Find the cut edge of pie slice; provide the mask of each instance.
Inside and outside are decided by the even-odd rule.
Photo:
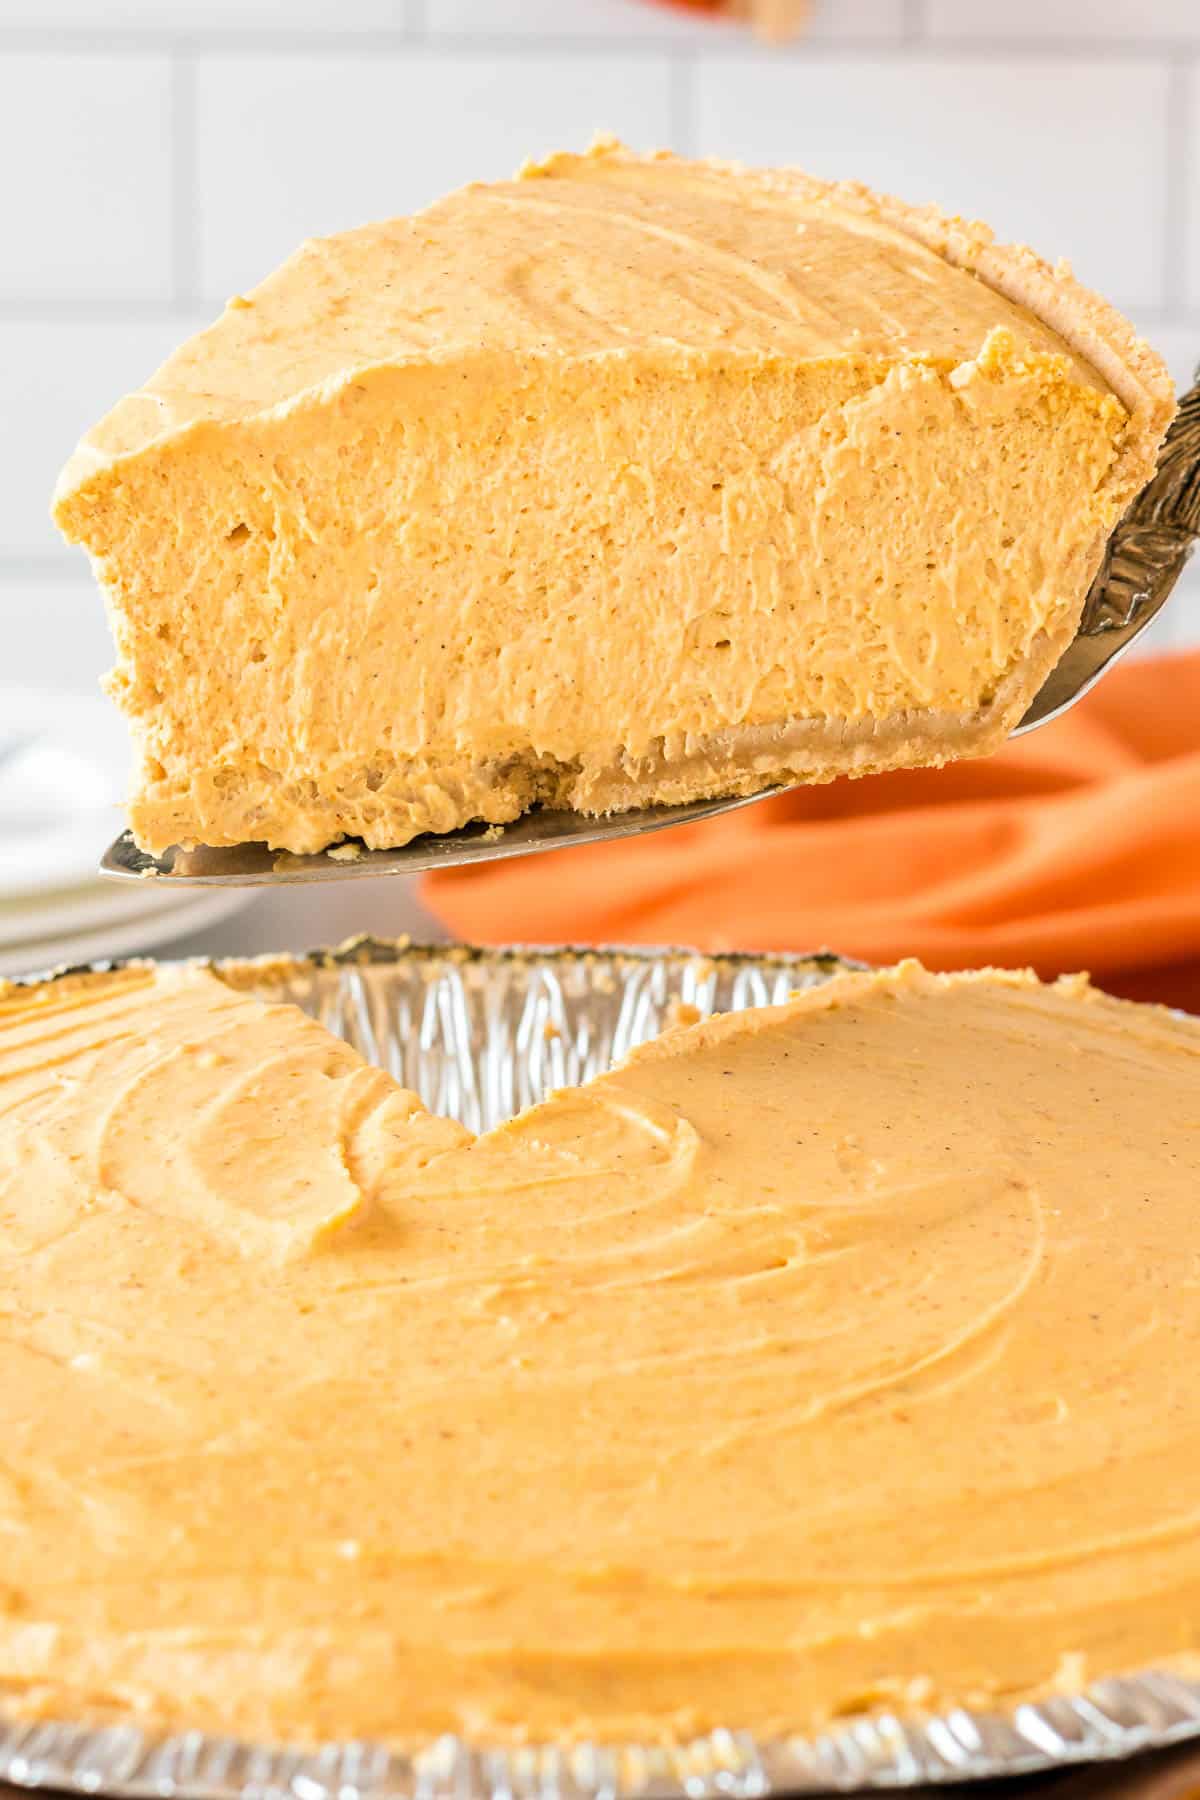
[[[138,761],[129,821],[142,847],[258,840],[303,854],[354,836],[377,848],[550,804],[594,814],[985,754],[1002,742],[1072,637],[1109,533],[1153,469],[1174,405],[1165,366],[1113,307],[1026,248],[997,244],[986,226],[798,173],[635,154],[606,141],[526,168],[517,182],[468,186],[420,214],[312,242],[184,347],[86,437],[59,480],[54,513],[67,538],[86,544],[108,601],[119,657],[108,687],[132,720]]]

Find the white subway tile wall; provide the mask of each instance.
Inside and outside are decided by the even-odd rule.
[[[7,581],[0,605],[0,622],[3,626],[3,648],[0,652],[0,689],[13,685],[36,690],[91,694],[114,660],[103,603],[97,588],[85,579],[40,575],[36,578]]]
[[[666,56],[636,56],[599,50],[582,57],[527,48],[504,56],[442,52],[423,46],[380,57],[301,54],[222,56],[200,60],[196,73],[197,176],[200,289],[217,302],[263,277],[304,238],[416,209],[471,179],[507,176],[532,152],[590,136],[588,121],[600,121],[630,142],[660,144],[671,139],[671,66]]]
[[[0,24],[6,27],[22,27],[43,32],[65,30],[87,33],[89,38],[147,36],[159,38],[173,33],[269,34],[276,39],[315,33],[340,36],[385,32],[401,34],[420,27],[423,0],[355,0],[345,7],[332,0],[0,0]]]
[[[172,64],[168,54],[54,54],[0,49],[0,165],[4,170],[5,255],[0,263],[0,298],[37,312],[40,302],[128,302],[168,300],[172,293]]]
[[[756,48],[743,29],[651,0],[288,0],[0,0],[0,157],[7,172],[0,280],[0,679],[89,687],[110,660],[101,606],[82,556],[62,546],[46,514],[55,476],[81,431],[235,292],[252,284],[304,237],[417,206],[461,180],[506,172],[526,156],[613,130],[638,144],[802,164],[987,217],[998,229],[1072,261],[1078,273],[1127,307],[1185,384],[1200,360],[1200,0],[908,0],[816,0],[809,32],[786,49]],[[1175,601],[1154,636],[1159,644],[1200,642],[1200,578]]]
[[[1080,277],[1126,308],[1141,312],[1159,304],[1167,233],[1165,190],[1159,176],[1166,163],[1168,70],[1160,60],[1141,57],[1098,60],[1073,57],[1068,81],[1060,59],[1041,56],[821,56],[796,62],[766,54],[726,55],[697,59],[693,121],[699,141],[714,152],[766,164],[793,161],[826,177],[849,176],[918,201],[933,199],[953,211],[987,219],[1002,237],[1020,239],[1070,259]],[[1096,128],[1120,118],[1121,130]]]
[[[101,416],[122,393],[137,387],[185,335],[209,321],[201,313],[189,317],[172,315],[139,320],[98,317],[0,318],[0,378],[9,430],[0,435],[0,543],[6,556],[36,560],[61,542],[48,515],[55,475],[85,427]],[[73,554],[62,547],[67,569],[82,561],[82,553]],[[54,573],[60,573],[58,556],[54,556]]]

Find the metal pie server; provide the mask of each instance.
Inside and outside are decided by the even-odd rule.
[[[126,881],[155,878],[176,884],[254,886],[409,874],[636,836],[674,825],[708,819],[784,790],[778,787],[747,797],[708,799],[675,806],[650,806],[597,818],[569,812],[537,809],[502,827],[472,825],[444,835],[419,837],[401,848],[293,855],[254,843],[225,848],[170,849],[157,858],[140,850],[126,831],[111,845],[100,863],[101,874]],[[1169,596],[1200,531],[1200,383],[1186,393],[1166,439],[1155,476],[1116,528],[1086,601],[1078,632],[1014,731],[1016,737],[1061,714],[1092,687],[1110,665],[1147,629]]]

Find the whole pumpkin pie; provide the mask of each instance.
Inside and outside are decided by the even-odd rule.
[[[54,512],[66,536],[87,546],[107,596],[119,657],[109,688],[131,718],[139,761],[128,817],[142,847],[251,841],[308,853],[352,836],[380,848],[475,821],[506,822],[537,803],[597,813],[982,754],[1001,743],[1072,636],[1108,533],[1151,471],[1174,404],[1164,366],[1110,307],[1025,249],[998,247],[985,227],[800,174],[636,155],[608,143],[527,168],[517,181],[467,187],[423,213],[312,242],[181,350],[86,437],[60,478]]]
[[[677,1740],[716,1726],[802,1734],[869,1707],[1001,1706],[1149,1665],[1194,1668],[1200,1625],[1200,1266],[1196,1254],[1198,1023],[1019,974],[934,977],[913,965],[841,977],[783,1003],[673,1030],[604,1075],[473,1139],[289,1005],[267,1004],[203,971],[129,970],[0,994],[0,1696],[27,1715],[127,1718],[288,1741],[374,1737],[407,1747],[452,1730],[477,1743]]]

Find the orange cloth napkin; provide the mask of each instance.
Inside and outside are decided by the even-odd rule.
[[[1111,991],[1200,1010],[1200,653],[1162,656],[1118,667],[1073,711],[984,760],[800,789],[712,821],[636,839],[437,874],[426,879],[423,897],[456,936],[479,942],[653,943],[720,949],[809,950],[824,946],[880,964],[912,953],[936,970],[980,965],[1033,966],[1045,977],[1084,968]]]

